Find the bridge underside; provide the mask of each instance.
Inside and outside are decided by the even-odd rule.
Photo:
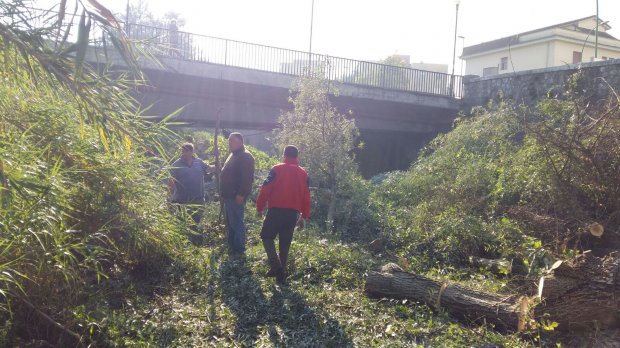
[[[222,108],[221,123],[222,128],[267,131],[276,128],[278,116],[284,111],[292,109],[292,104],[288,103],[289,89],[279,86],[262,85],[201,76],[191,76],[167,71],[146,69],[145,72],[152,86],[142,88],[136,96],[143,107],[151,106],[148,115],[165,116],[183,107],[183,110],[175,120],[189,123],[192,127],[211,128],[215,125],[217,109]],[[342,94],[332,99],[332,103],[341,113],[346,113],[350,110],[361,132],[365,147],[357,155],[363,174],[368,177],[380,172],[398,169],[406,169],[416,157],[419,149],[440,132],[449,128],[457,113],[455,108],[435,107],[388,100],[380,100]]]

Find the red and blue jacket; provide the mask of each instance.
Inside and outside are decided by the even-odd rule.
[[[264,208],[277,208],[294,209],[301,213],[303,219],[307,219],[310,215],[310,207],[311,201],[309,187],[309,179],[306,172],[299,164],[297,159],[289,158],[285,158],[284,163],[273,166],[267,178],[264,182],[262,186],[256,203],[256,207],[259,212],[263,212]]]

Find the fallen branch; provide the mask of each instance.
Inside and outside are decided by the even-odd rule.
[[[469,263],[477,267],[481,267],[487,269],[492,272],[496,274],[503,275],[509,275],[512,271],[512,262],[508,260],[502,259],[489,259],[473,256],[469,256]]]
[[[76,346],[82,347],[84,346],[83,337],[69,329],[65,327],[43,312],[37,308],[30,302],[26,299],[22,297],[18,297],[22,303],[32,310],[43,319],[53,326],[74,339],[76,343]]]

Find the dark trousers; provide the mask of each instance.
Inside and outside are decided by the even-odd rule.
[[[298,213],[295,209],[271,208],[268,212],[264,221],[260,235],[268,258],[271,269],[277,272],[282,272],[286,273],[286,269],[289,249],[291,244],[295,227],[298,217]],[[279,234],[279,255],[276,254],[275,244],[274,240]]]
[[[237,204],[234,198],[226,198],[224,204],[228,233],[227,237],[229,250],[233,253],[243,254],[245,252],[246,234],[246,226],[244,220],[245,201],[243,204]]]
[[[204,201],[197,199],[187,202],[174,202],[177,216],[179,219],[185,221],[186,216],[189,215],[192,219],[193,223],[189,223],[189,228],[192,232],[186,233],[191,242],[197,245],[202,244],[202,235],[200,232],[200,222],[204,213]]]
[[[198,223],[199,224],[204,212],[204,199],[196,198],[191,200],[179,201],[180,200],[171,201],[171,203],[177,204],[177,217],[182,218],[186,214],[190,215],[196,226],[191,226],[197,228]]]

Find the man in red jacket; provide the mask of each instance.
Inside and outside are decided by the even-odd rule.
[[[266,276],[276,277],[277,282],[284,282],[287,274],[286,269],[288,253],[292,241],[295,225],[303,227],[310,214],[310,197],[308,176],[305,170],[299,166],[298,157],[298,149],[294,146],[290,145],[285,148],[283,156],[283,163],[273,166],[267,178],[261,188],[256,205],[259,215],[263,214],[264,208],[268,207],[268,211],[260,234],[271,267]],[[279,257],[276,253],[274,238],[279,235]]]

